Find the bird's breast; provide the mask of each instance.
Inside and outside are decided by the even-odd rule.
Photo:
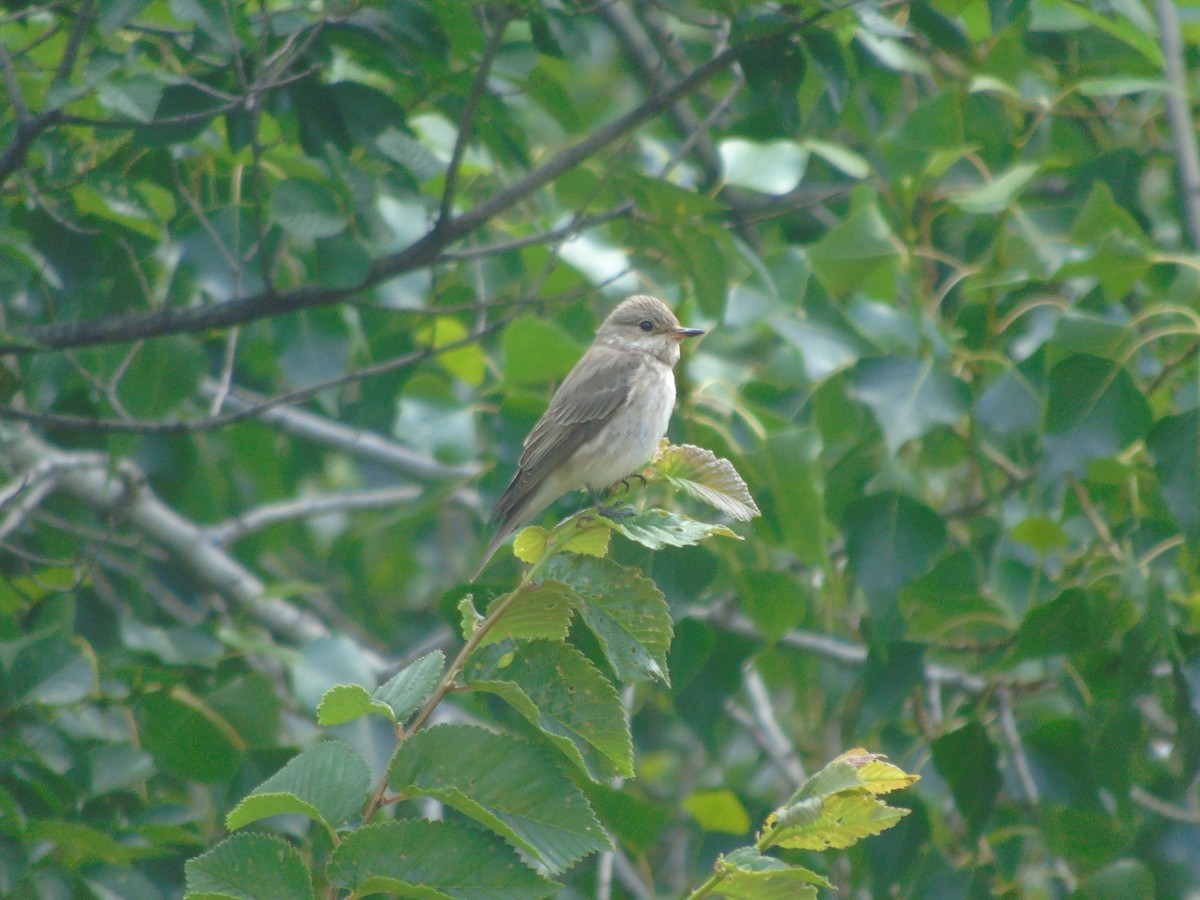
[[[631,384],[627,401],[599,433],[579,450],[573,461],[584,475],[583,486],[599,491],[637,471],[651,459],[666,433],[675,401],[676,389],[672,369],[657,359],[648,358],[639,368]]]

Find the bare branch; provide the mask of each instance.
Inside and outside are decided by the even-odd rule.
[[[479,62],[474,82],[464,104],[458,124],[458,130],[446,174],[438,217],[434,227],[435,231],[450,219],[463,158],[473,130],[474,121],[482,96],[485,92],[492,65],[503,43],[503,39],[512,13],[506,10],[497,20],[493,34],[484,49]]]
[[[170,334],[225,328],[254,320],[338,303],[392,278],[433,263],[447,246],[461,239],[550,182],[643,125],[725,69],[762,38],[732,45],[626,114],[601,127],[551,158],[548,162],[466,212],[445,222],[402,250],[375,260],[362,284],[349,289],[306,284],[284,292],[262,292],[207,306],[179,307],[144,313],[134,313],[86,322],[51,323],[26,330],[16,340],[0,345],[0,352],[20,353],[125,342]],[[808,21],[797,21],[792,27],[793,32],[802,29]]]
[[[1171,88],[1166,95],[1166,107],[1181,181],[1184,224],[1192,250],[1200,248],[1200,157],[1187,88],[1187,72],[1184,63],[1182,33],[1174,0],[1155,0],[1155,9],[1159,27],[1159,37],[1165,64],[1165,76]]]
[[[95,454],[67,453],[45,442],[24,429],[10,428],[0,431],[0,454],[15,468],[25,469],[45,462],[60,469],[57,486],[98,510],[123,516],[149,538],[165,547],[201,581],[235,601],[252,617],[271,630],[295,642],[306,642],[330,634],[326,626],[316,617],[283,600],[266,595],[264,583],[231,555],[208,539],[204,530],[172,509],[147,488],[142,471],[126,460],[113,466],[106,457],[100,465]],[[365,646],[359,650],[373,667],[383,669],[387,662]]]
[[[385,508],[411,502],[420,496],[422,490],[417,486],[407,485],[393,488],[335,493],[299,498],[263,505],[248,511],[227,522],[203,529],[211,540],[223,546],[276,524],[333,513],[354,510]]]

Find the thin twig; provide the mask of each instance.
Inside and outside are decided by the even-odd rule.
[[[1165,75],[1170,87],[1166,95],[1166,108],[1180,176],[1184,225],[1192,249],[1200,249],[1200,158],[1187,88],[1187,72],[1184,62],[1182,32],[1174,0],[1155,0],[1155,9],[1159,27],[1159,38],[1165,65]]]
[[[407,485],[393,488],[335,493],[293,499],[259,506],[223,523],[205,528],[205,532],[212,541],[225,545],[280,523],[345,511],[386,508],[413,501],[421,495],[421,488],[414,486]]]

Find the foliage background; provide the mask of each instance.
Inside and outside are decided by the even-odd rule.
[[[4,3],[0,16],[0,293],[3,315],[0,646],[0,892],[14,896],[160,897],[181,893],[183,861],[220,838],[223,813],[317,734],[312,715],[324,688],[339,681],[378,682],[382,668],[454,642],[454,609],[488,534],[482,518],[510,474],[524,435],[610,305],[633,290],[657,294],[710,334],[684,358],[673,436],[732,459],[765,513],[735,540],[655,553],[618,546],[665,590],[675,619],[671,685],[629,691],[638,778],[608,791],[599,812],[621,849],[577,866],[567,880],[578,896],[671,896],[694,884],[811,770],[852,745],[882,751],[923,780],[896,802],[913,810],[897,828],[822,866],[840,887],[881,896],[1185,896],[1200,881],[1197,548],[1200,537],[1200,414],[1196,362],[1200,172],[1193,126],[1200,11],[1194,3],[945,0],[796,6],[701,0],[680,3],[230,2],[223,0]],[[475,594],[487,597],[515,581],[516,561],[502,553]],[[360,722],[340,734],[382,766],[384,738]],[[465,714],[489,714],[485,700],[466,698]]]

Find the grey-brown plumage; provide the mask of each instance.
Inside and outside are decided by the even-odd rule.
[[[506,538],[567,491],[584,488],[597,493],[636,471],[652,457],[666,431],[675,399],[673,367],[679,358],[681,340],[704,332],[682,327],[672,311],[661,300],[638,294],[620,303],[599,327],[592,345],[564,380],[543,416],[530,432],[515,475],[492,511],[491,519],[499,526],[474,577]]]

